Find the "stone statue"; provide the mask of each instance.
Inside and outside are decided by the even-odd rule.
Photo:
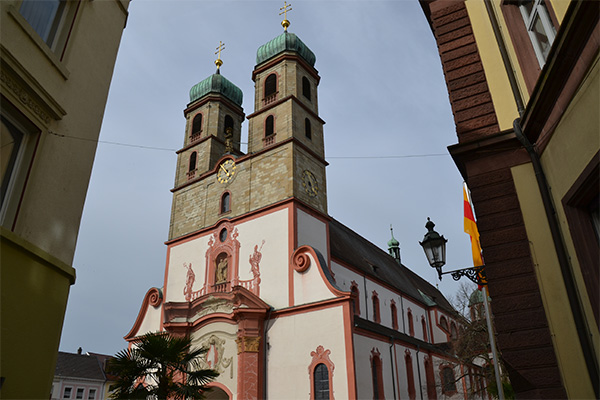
[[[227,280],[227,274],[228,262],[227,257],[223,257],[218,263],[217,267],[216,268],[215,284],[225,283]]]

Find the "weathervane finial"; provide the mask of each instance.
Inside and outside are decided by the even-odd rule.
[[[278,14],[280,15],[284,14],[284,19],[281,23],[281,24],[286,32],[287,32],[287,28],[288,28],[290,24],[289,20],[287,20],[287,12],[292,10],[291,5],[284,1],[284,6],[279,9],[283,11]]]
[[[219,46],[217,46],[215,54],[218,54],[216,62],[215,60],[215,65],[217,66],[217,70],[219,70],[220,67],[223,63],[224,62],[220,59],[221,51],[225,49],[225,44],[220,41],[219,44]]]

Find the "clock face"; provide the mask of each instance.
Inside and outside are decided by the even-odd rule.
[[[317,196],[318,192],[318,184],[316,178],[313,173],[307,170],[304,170],[302,174],[302,184],[306,192],[310,197],[314,197]]]
[[[219,164],[217,172],[217,180],[221,183],[225,183],[229,182],[233,179],[236,172],[236,164],[232,159],[228,159]]]

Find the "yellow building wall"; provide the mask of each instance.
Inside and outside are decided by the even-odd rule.
[[[47,399],[50,395],[53,373],[49,373],[49,367],[56,364],[57,354],[70,285],[75,282],[75,270],[51,255],[25,241],[4,228],[0,228],[1,233],[0,304],[0,374],[5,379],[0,392],[0,398],[5,399],[25,398],[30,399]]]
[[[466,5],[481,60],[499,124],[501,130],[512,129],[513,120],[519,117],[516,104],[507,74],[484,1],[480,0],[466,0]],[[512,63],[518,67],[517,59],[499,8],[500,1],[494,0],[492,4],[497,19]],[[524,101],[528,100],[526,88],[522,75],[517,70],[517,78],[520,91]]]
[[[564,285],[563,280],[533,169],[529,163],[512,168],[512,172],[528,235],[542,297],[566,390],[570,398],[593,398],[594,394],[587,372],[575,325]],[[600,69],[597,57],[595,63],[562,118],[541,158],[542,163],[551,192],[560,223],[563,236],[570,258],[589,328],[593,336],[592,341],[596,345],[595,352],[600,355],[598,345],[600,338],[581,273],[561,200],[600,148],[600,122],[596,113],[590,113],[590,110],[599,110]]]

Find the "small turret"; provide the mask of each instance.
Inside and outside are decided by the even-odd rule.
[[[401,264],[400,250],[399,243],[394,237],[393,234],[393,230],[392,225],[390,225],[391,237],[391,238],[388,242],[388,248],[389,254],[399,263],[397,264]]]

